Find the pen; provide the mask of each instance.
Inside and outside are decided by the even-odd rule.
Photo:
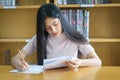
[[[23,62],[24,61],[25,61],[20,50],[18,49],[19,54],[21,57]]]
[[[24,59],[22,54],[20,50],[18,48],[19,55],[21,56],[22,60],[22,61],[26,62],[25,59]],[[28,70],[29,70],[29,69],[28,68]]]

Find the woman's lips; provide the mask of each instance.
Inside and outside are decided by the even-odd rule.
[[[57,35],[57,33],[53,33],[53,35]]]

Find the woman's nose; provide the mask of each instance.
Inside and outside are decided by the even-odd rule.
[[[52,25],[51,29],[53,33],[56,32],[56,28],[53,26]]]

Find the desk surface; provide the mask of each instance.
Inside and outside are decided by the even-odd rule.
[[[0,69],[0,80],[120,80],[120,66],[116,67],[110,66],[102,67],[104,66],[100,67],[84,67],[77,69],[79,70],[74,70],[66,68],[62,68],[58,69],[47,70],[42,73],[38,74],[28,74],[18,73],[14,73],[8,72],[13,69],[11,66],[2,66],[1,64]]]

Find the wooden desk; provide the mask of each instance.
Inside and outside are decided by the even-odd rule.
[[[18,73],[14,73],[8,72],[13,69],[11,66],[0,66],[0,80],[120,80],[120,66],[118,67],[109,66],[107,67],[108,66],[104,67],[89,67],[79,68],[77,72],[77,70],[71,70],[67,68],[56,69],[44,71],[43,73],[39,74],[28,74]]]

